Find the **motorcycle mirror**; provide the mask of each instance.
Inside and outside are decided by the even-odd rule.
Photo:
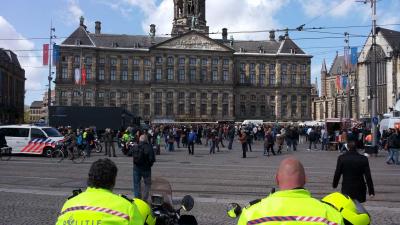
[[[227,210],[227,215],[231,218],[236,218],[241,215],[242,210],[241,206],[239,204],[235,203],[230,203],[229,205],[228,203]]]
[[[188,195],[187,195],[185,196],[184,196],[181,202],[182,207],[185,211],[189,211],[193,208],[194,204],[194,200],[192,196]]]

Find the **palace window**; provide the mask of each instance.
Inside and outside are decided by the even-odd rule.
[[[173,115],[173,105],[174,107],[173,103],[167,103],[166,108],[166,115],[170,116]]]
[[[92,79],[92,69],[91,65],[87,65],[85,69],[86,69],[86,79],[88,80]]]
[[[229,66],[229,59],[224,59],[223,62],[224,67],[225,66]]]
[[[118,61],[114,58],[111,58],[110,61],[110,65],[112,66],[116,66],[117,62]]]
[[[229,110],[228,104],[223,104],[222,107],[222,115],[226,116],[229,115],[228,109]]]
[[[190,79],[191,81],[195,81],[196,79],[196,69],[191,69],[190,72]]]
[[[183,57],[179,57],[179,65],[181,65],[181,66],[185,64],[185,58]]]
[[[201,104],[200,107],[200,114],[203,115],[207,115],[207,104]]]
[[[144,79],[146,81],[150,81],[150,75],[151,71],[149,70],[145,70]]]
[[[197,59],[195,58],[190,58],[189,62],[190,60],[190,65],[193,66],[195,66],[197,61]]]
[[[229,77],[229,73],[228,70],[224,70],[223,73],[223,81],[228,81]]]
[[[116,80],[116,70],[113,66],[110,71],[110,78],[112,81]]]
[[[161,68],[157,68],[156,71],[156,80],[161,80],[162,78],[162,69]]]
[[[169,58],[168,56],[167,62],[168,60],[168,65],[172,66],[174,63],[174,58],[170,56]]]
[[[128,59],[124,58],[126,59],[122,59],[122,64],[126,66],[127,64],[128,66]]]
[[[173,80],[174,78],[174,69],[170,68],[169,67],[167,74],[168,72],[167,77],[168,80]]]
[[[200,80],[202,81],[206,80],[207,74],[207,69],[202,69],[201,72],[201,76]]]
[[[68,70],[67,66],[63,66],[62,68],[61,77],[63,79],[67,79],[68,77]]]
[[[185,113],[185,105],[181,103],[181,104],[178,105],[178,114],[180,115],[184,115]]]
[[[217,81],[218,79],[218,70],[214,69],[212,72],[212,79],[213,81]]]
[[[134,59],[133,60],[133,65],[138,66],[140,62],[140,60],[136,58]]]
[[[134,70],[133,73],[133,79],[134,81],[138,81],[139,79],[139,70]]]
[[[104,68],[100,68],[102,69],[99,69],[99,77],[98,75],[99,80],[104,80],[105,78],[105,73]]]
[[[183,69],[179,69],[179,79],[180,81],[184,81],[185,79],[185,70]]]
[[[127,70],[123,70],[122,73],[122,79],[123,81],[127,81],[128,79],[128,71]]]
[[[213,66],[214,65],[218,65],[219,61],[219,59],[217,58],[213,58],[212,61]]]
[[[164,59],[160,56],[157,56],[156,59],[156,64],[160,65],[161,63],[162,65],[163,60]]]

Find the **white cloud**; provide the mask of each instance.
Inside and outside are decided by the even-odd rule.
[[[38,67],[42,66],[41,57],[37,57],[40,53],[33,51],[28,51],[36,49],[34,44],[31,40],[26,40],[24,36],[17,32],[16,30],[4,17],[0,16],[0,33],[2,37],[13,39],[20,39],[18,40],[0,40],[0,46],[5,49],[16,50],[28,50],[26,51],[14,51],[19,56],[24,56],[18,58],[21,65],[25,70],[25,78],[26,76],[25,88],[27,91],[25,95],[28,103],[32,99],[34,95],[40,98],[42,93],[41,90],[44,91],[48,73],[45,68],[40,70]]]
[[[355,1],[351,0],[297,0],[303,8],[304,12],[308,17],[329,16],[335,18],[341,17],[349,15],[350,11],[357,12],[360,10],[359,3]]]
[[[220,32],[222,28],[226,27],[231,31],[256,30],[264,29],[281,28],[279,24],[275,19],[278,12],[283,6],[287,4],[290,0],[226,0],[222,1],[207,1],[206,5],[207,19],[207,23],[210,28],[210,32]],[[145,2],[138,0],[113,0],[113,1],[102,2],[108,5],[115,10],[119,11],[123,15],[128,17],[127,12],[131,14],[134,10],[132,8],[138,8],[143,12],[144,16],[142,24],[142,28],[145,33],[148,33],[150,24],[156,24],[157,28],[157,34],[168,34],[171,32],[173,19],[173,0],[163,0],[157,4],[155,0],[146,0]],[[236,38],[266,39],[268,34],[261,33],[251,34],[234,34],[235,39]]]
[[[60,18],[61,16],[61,21],[63,21],[63,23],[69,26],[75,26],[79,25],[79,18],[84,15],[84,11],[81,8],[79,4],[79,0],[67,0],[67,4],[66,9],[67,10],[59,12]]]

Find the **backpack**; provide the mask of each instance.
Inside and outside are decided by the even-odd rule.
[[[144,145],[138,145],[134,147],[132,151],[133,161],[135,165],[146,167],[150,167],[153,165],[154,161],[150,160],[150,157],[148,152],[145,152]]]

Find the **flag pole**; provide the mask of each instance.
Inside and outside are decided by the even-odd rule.
[[[49,61],[49,67],[48,84],[48,88],[47,111],[47,121],[48,125],[49,123],[50,112],[49,112],[51,104],[51,90],[52,72],[52,48],[52,40],[54,36],[53,32],[55,32],[55,28],[53,28],[52,22],[52,18],[51,20],[50,30],[49,45],[48,55]]]
[[[83,50],[81,46],[80,45],[81,50],[80,55],[80,69],[79,67],[80,75],[80,80],[79,84],[80,86],[81,102],[81,106],[84,106],[84,97],[82,87],[83,78],[82,75],[82,61],[84,64]]]

